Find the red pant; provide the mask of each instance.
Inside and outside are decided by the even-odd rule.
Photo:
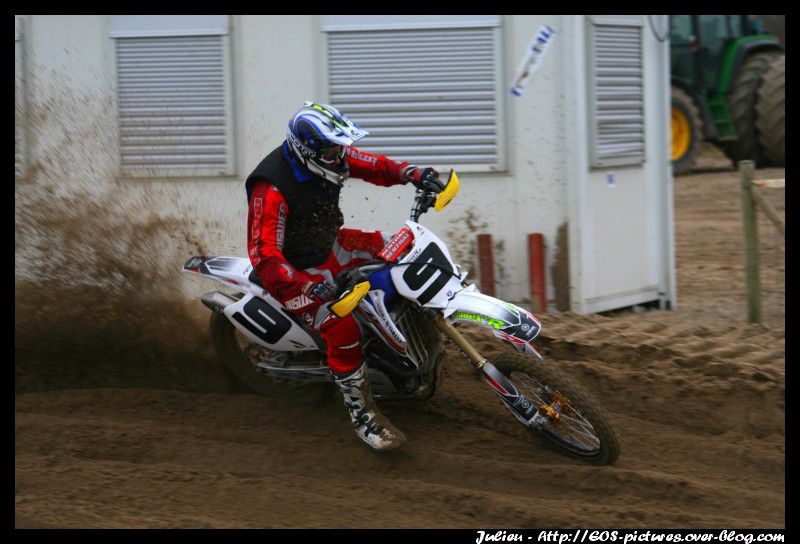
[[[354,370],[360,366],[363,361],[360,330],[352,315],[341,318],[330,312],[328,303],[310,308],[302,308],[291,311],[300,317],[305,323],[318,332],[327,344],[327,358],[329,366],[334,373],[344,374]],[[325,262],[318,266],[305,269],[315,282],[326,280],[333,283],[336,276],[343,268],[374,258],[384,247],[385,241],[382,234],[377,231],[363,231],[342,228],[338,232],[337,239]],[[281,300],[284,305],[288,302]]]

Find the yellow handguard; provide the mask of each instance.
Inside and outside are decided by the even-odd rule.
[[[346,294],[335,303],[331,305],[331,311],[339,317],[344,317],[350,314],[367,294],[369,292],[371,285],[369,281],[364,281],[354,286],[352,290],[347,294]]]
[[[442,210],[454,197],[458,192],[460,184],[457,176],[454,170],[451,169],[448,182],[443,191],[437,196],[434,207],[437,212]]]

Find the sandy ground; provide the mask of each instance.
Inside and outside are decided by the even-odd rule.
[[[622,454],[614,466],[594,467],[560,456],[516,424],[455,353],[449,353],[446,380],[435,398],[425,403],[385,404],[384,411],[410,438],[406,446],[384,455],[366,450],[352,435],[345,411],[336,397],[317,405],[280,403],[245,392],[219,368],[205,338],[203,320],[207,312],[199,303],[157,312],[149,300],[92,296],[87,290],[49,298],[29,285],[16,285],[15,516],[16,527],[696,527],[783,527],[785,523],[785,363],[784,242],[765,218],[760,224],[765,325],[746,325],[738,175],[714,155],[700,165],[701,173],[675,179],[676,246],[679,308],[675,311],[625,311],[604,315],[544,315],[540,346],[548,361],[581,378],[608,408],[622,434]],[[489,356],[496,347],[482,332],[471,336]],[[783,190],[768,195],[783,215]],[[783,177],[783,170],[759,171],[760,177]]]

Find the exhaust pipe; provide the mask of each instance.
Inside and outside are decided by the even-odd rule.
[[[202,295],[201,300],[203,304],[212,310],[217,310],[221,311],[226,307],[237,302],[235,299],[218,291],[214,291]]]

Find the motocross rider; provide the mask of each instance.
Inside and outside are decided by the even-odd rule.
[[[331,312],[330,306],[335,296],[334,279],[341,269],[375,257],[392,236],[376,231],[363,231],[343,228],[343,215],[339,205],[340,190],[347,177],[354,177],[384,187],[410,183],[419,188],[438,193],[445,187],[437,171],[357,150],[350,146],[369,134],[330,105],[308,102],[290,118],[285,141],[265,157],[246,180],[248,204],[248,254],[254,269],[268,292],[322,337],[327,343],[327,361],[337,386],[341,390],[356,436],[376,450],[392,449],[406,441],[405,436],[382,415],[372,399],[361,346],[359,327],[351,314],[341,319]]]

